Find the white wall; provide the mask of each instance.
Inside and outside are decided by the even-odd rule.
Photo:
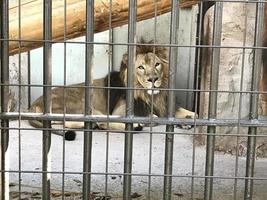
[[[66,83],[69,84],[84,82],[85,78],[85,45],[78,43],[68,43],[66,46]],[[52,63],[53,69],[52,74],[52,84],[57,85],[64,85],[64,44],[54,44],[52,50]],[[95,45],[94,52],[94,63],[93,78],[99,78],[104,77],[108,70],[108,45]],[[31,63],[32,69],[31,76],[32,84],[42,84],[43,78],[43,69],[42,71],[43,64],[42,57],[43,51],[43,47],[35,50],[31,51]],[[108,32],[103,32],[101,33],[95,34],[95,41],[108,42]],[[32,93],[32,100],[34,100],[43,93],[39,88],[33,88]],[[70,41],[85,41],[85,37],[81,37]]]

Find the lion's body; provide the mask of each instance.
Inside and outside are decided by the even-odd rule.
[[[85,91],[84,83],[80,83],[78,84],[70,85],[66,88],[61,87],[55,88],[52,91],[52,113],[64,113],[64,111],[68,114],[82,114],[84,113],[84,109]],[[98,110],[104,114],[108,114],[106,112],[106,100],[105,96],[104,89],[93,89],[93,103],[94,107],[98,108]],[[34,102],[30,108],[30,112],[37,112],[42,113],[43,111],[43,96],[41,96]],[[104,87],[104,80],[102,79],[95,79],[93,85],[96,85],[100,87]],[[64,99],[64,94],[65,96],[65,102]]]
[[[112,80],[112,84],[108,84],[108,76],[104,78],[98,79],[93,80],[92,99],[92,115],[106,115],[114,113],[114,110],[118,114],[124,114],[117,109],[120,108],[120,101],[124,96],[124,90],[114,89],[110,89],[108,94],[107,86],[123,88],[123,84],[120,80],[120,72],[112,72],[110,75],[110,80]],[[59,87],[52,89],[52,113],[56,113],[61,114],[65,112],[67,114],[84,114],[85,106],[85,83],[80,83],[67,86],[65,89],[63,87]],[[33,102],[29,110],[30,112],[41,113],[43,112],[43,95]],[[65,126],[69,128],[83,128],[83,122],[66,122]],[[30,124],[35,127],[42,127],[42,123],[36,120],[31,120]],[[52,124],[59,124],[62,122],[52,122]],[[108,105],[108,99],[110,100]],[[65,95],[65,100],[63,99]]]
[[[168,64],[165,49],[151,46],[137,46],[136,55],[136,60],[134,68],[134,114],[137,116],[148,116],[152,114],[159,117],[165,117],[167,113],[167,91],[163,89],[168,88]],[[92,102],[93,114],[98,115],[125,115],[126,107],[126,89],[106,89],[107,86],[116,87],[125,87],[127,82],[127,54],[125,54],[121,63],[120,72],[113,72],[108,76],[101,79],[97,79],[93,81],[92,98]],[[56,88],[52,90],[52,113],[63,113],[65,104],[65,113],[80,114],[84,113],[84,85],[82,82],[81,84],[71,85],[71,87],[65,89],[65,102],[64,98],[63,88]],[[101,128],[107,129],[124,130],[124,123],[100,123],[97,125]],[[43,112],[43,102],[42,97],[39,97],[32,105],[30,109],[31,112]],[[175,116],[181,118],[189,117],[193,118],[196,115],[192,112],[182,108],[178,108],[176,111]],[[65,126],[71,128],[83,128],[83,122],[66,122]],[[35,126],[41,126],[32,121],[31,124]],[[111,83],[107,83],[109,79]],[[100,87],[100,89],[96,89],[96,87]]]

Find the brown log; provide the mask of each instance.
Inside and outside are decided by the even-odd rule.
[[[15,54],[19,52],[23,52],[42,46],[43,32],[43,0],[21,0],[21,29],[19,29],[19,11],[18,0],[10,2],[9,17],[9,32],[10,40],[10,55]],[[66,11],[66,39],[69,39],[85,35],[86,11],[85,0],[67,0]],[[64,39],[64,1],[60,0],[53,0],[52,3],[52,27],[53,41],[59,41]],[[95,10],[94,17],[95,15],[94,31],[95,33],[108,30],[109,26],[109,15],[110,9],[109,0],[97,0],[95,3]],[[122,0],[112,0],[112,22],[111,24],[112,28],[120,26],[128,23],[128,1]],[[155,6],[152,0],[138,0],[137,17],[137,21],[148,19],[154,17],[154,12]],[[171,7],[171,0],[157,0],[157,15],[160,15],[170,11]],[[180,7],[190,6],[196,3],[196,1],[188,0],[183,0]],[[22,41],[19,48],[19,42],[13,40],[19,40],[19,33]]]
[[[187,8],[192,6],[201,2],[200,0],[180,0],[180,7],[183,8]]]

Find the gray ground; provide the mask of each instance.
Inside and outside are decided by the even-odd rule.
[[[191,190],[192,178],[186,176],[192,175],[192,156],[193,152],[192,135],[175,135],[174,150],[173,175],[184,177],[173,177],[173,199],[191,199]],[[220,178],[234,176],[236,157],[220,153],[216,153],[214,175],[220,177],[214,180],[214,199],[219,200],[224,200],[233,199],[234,191],[234,180]],[[36,130],[32,131],[21,131],[21,170],[31,171],[37,171],[41,170],[42,162],[41,149],[42,151],[42,136],[41,131]],[[151,177],[150,191],[148,186],[149,181],[147,176],[133,176],[132,181],[132,188],[133,198],[140,199],[148,199],[148,190],[152,199],[162,199],[163,178],[158,176]],[[133,166],[133,173],[140,174],[145,174],[149,173],[149,147],[150,135],[143,133],[134,135]],[[82,132],[78,132],[76,141],[65,141],[65,161],[64,163],[66,172],[82,172],[83,148],[83,136]],[[109,134],[108,172],[113,173],[123,173],[124,134],[120,133]],[[92,172],[105,172],[106,168],[106,142],[107,137],[106,133],[93,133],[93,153]],[[21,173],[22,183],[21,198],[30,199],[41,199],[41,174],[37,173]],[[164,168],[164,154],[165,136],[162,134],[153,134],[152,141],[151,174],[163,174]],[[82,175],[74,174],[64,176],[65,194],[66,199],[80,199],[82,188]],[[62,137],[52,135],[51,158],[51,166],[53,171],[62,171],[63,167],[63,142]],[[119,175],[111,175],[107,177],[107,191],[109,196],[113,199],[122,199],[122,177]],[[10,133],[10,170],[19,170],[18,143],[18,131],[12,130]],[[205,169],[205,147],[195,147],[194,171],[194,175],[203,177]],[[94,193],[91,199],[104,199],[105,187],[105,176],[101,175],[92,175],[92,190]],[[53,199],[62,199],[61,192],[63,179],[61,174],[52,174],[51,184]],[[267,180],[263,181],[256,180],[254,186],[254,200],[263,200],[267,199]],[[196,177],[193,181],[193,200],[199,200],[203,199],[204,179]],[[267,178],[267,159],[257,159],[255,170],[256,172],[255,177]],[[10,194],[14,199],[18,199],[18,173],[10,173]],[[239,156],[238,163],[238,176],[244,177],[245,171],[245,158]],[[238,199],[243,199],[244,179],[238,179],[236,193]],[[164,126],[153,127],[153,131],[164,132]],[[18,127],[17,121],[10,122],[10,127]],[[175,132],[186,133],[187,131],[176,128]],[[22,122],[22,127],[30,127],[27,122]]]

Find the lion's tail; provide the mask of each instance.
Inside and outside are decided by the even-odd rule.
[[[41,121],[35,120],[29,120],[29,124],[34,127],[37,128],[42,128],[43,127],[43,123]]]
[[[65,132],[65,135],[63,131],[56,130],[52,128],[51,132],[56,135],[63,136],[65,136],[63,137],[67,140],[75,140],[76,136],[76,135],[75,131],[70,130]],[[29,120],[29,124],[34,127],[37,128],[43,128],[43,123],[41,121],[37,120]]]

